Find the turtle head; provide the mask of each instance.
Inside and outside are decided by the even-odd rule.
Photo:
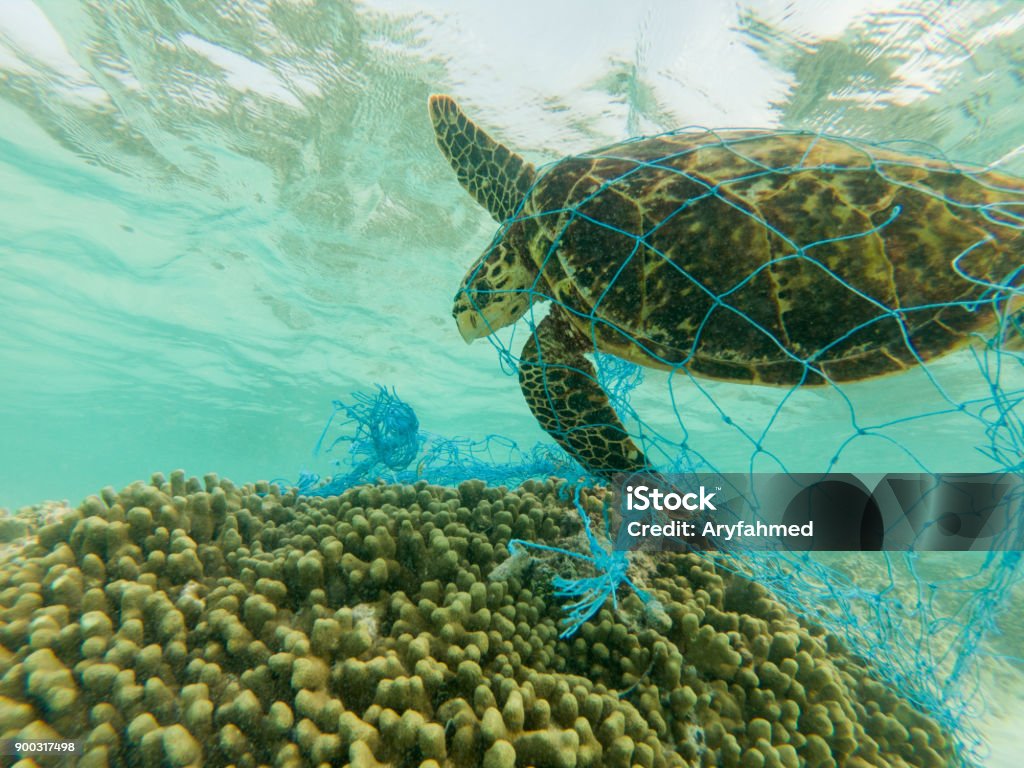
[[[486,336],[498,329],[514,323],[525,314],[536,297],[535,288],[538,271],[528,256],[521,222],[513,222],[497,234],[490,248],[470,267],[455,297],[453,312],[460,333],[467,343]]]

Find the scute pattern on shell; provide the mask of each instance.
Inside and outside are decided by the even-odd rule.
[[[1024,184],[994,172],[965,170],[944,162],[809,133],[706,132],[632,141],[561,161],[541,173],[521,216],[537,228],[530,248],[555,301],[569,307],[581,330],[603,349],[645,365],[667,368],[682,366],[695,373],[723,379],[786,384],[852,380],[903,370],[961,345],[971,333],[994,325],[994,313],[973,311],[987,287],[976,282],[1005,283],[1020,266],[1024,240],[1012,206],[1024,204]]]

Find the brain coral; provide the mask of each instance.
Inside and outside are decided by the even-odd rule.
[[[661,554],[641,563],[640,580],[664,607],[654,618],[634,595],[604,608],[572,638],[559,640],[559,603],[549,596],[551,574],[567,564],[548,557],[490,575],[507,557],[510,537],[566,546],[580,537],[580,524],[551,482],[527,484],[514,492],[469,481],[456,489],[427,486],[364,486],[330,498],[298,498],[262,484],[240,488],[209,474],[204,485],[177,472],[89,498],[75,511],[14,519],[4,528],[26,538],[0,555],[0,737],[80,739],[80,767],[113,766],[552,766],[738,766],[742,768],[816,766],[943,766],[955,761],[953,740],[934,723],[872,677],[868,667],[822,631],[803,625],[765,590],[705,557]]]

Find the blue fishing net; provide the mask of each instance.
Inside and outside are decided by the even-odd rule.
[[[648,383],[667,393],[666,405],[655,413],[638,407],[638,389],[645,386],[641,368],[593,348],[594,372],[580,371],[602,386],[620,420],[655,471],[736,471],[828,472],[846,463],[899,461],[902,467],[925,473],[970,470],[1024,475],[1024,358],[1020,351],[1020,318],[1016,313],[1024,248],[1024,185],[981,169],[958,168],[935,150],[916,146],[917,160],[889,151],[899,147],[839,139],[850,160],[844,169],[890,184],[897,202],[866,223],[836,221],[834,236],[802,240],[792,219],[774,219],[745,204],[751,190],[785,177],[828,177],[837,167],[818,155],[819,136],[779,132],[804,141],[804,154],[781,165],[765,151],[758,137],[706,132],[699,143],[722,154],[738,173],[713,180],[687,170],[688,150],[668,143],[664,154],[631,152],[631,141],[580,158],[612,158],[622,169],[581,200],[559,209],[536,210],[527,202],[503,225],[495,244],[519,222],[540,218],[555,235],[541,272],[576,226],[606,231],[626,244],[606,272],[605,287],[589,314],[563,304],[541,279],[532,284],[526,323],[535,329],[552,303],[574,313],[595,339],[612,324],[600,311],[634,258],[658,259],[699,288],[704,308],[686,359],[659,358],[667,371]],[[880,675],[961,738],[965,758],[983,759],[984,747],[977,733],[979,670],[1012,590],[1024,580],[1019,551],[1024,531],[1024,515],[1017,514],[984,556],[937,555],[913,551],[827,558],[807,552],[760,553],[733,547],[731,564],[769,588],[794,611],[842,639],[855,652],[871,657]],[[380,477],[393,481],[453,484],[473,477],[509,486],[531,477],[578,478],[585,471],[555,444],[525,450],[496,435],[480,441],[422,433],[411,408],[382,387],[375,396],[357,395],[353,404],[335,403],[335,415],[345,414],[350,434],[325,445],[350,444],[343,471],[318,488],[307,476],[305,492],[327,494]],[[949,301],[881,302],[836,264],[857,242],[901,237],[949,211],[971,219],[970,231],[950,234],[949,266],[962,278],[965,290]],[[779,248],[775,256],[728,285],[710,285],[706,274],[690,270],[660,250],[654,232],[701,204],[726,206],[768,233]],[[791,268],[815,275],[824,292],[846,291],[859,298],[860,322],[847,325],[808,354],[800,355],[744,305],[744,291],[769,272]],[[703,338],[725,316],[731,324],[747,322],[804,370],[798,381],[775,389],[710,383],[690,372]],[[644,601],[650,597],[630,579],[628,556],[611,548],[611,531],[594,531],[576,497],[589,551],[573,552],[533,542],[513,542],[512,549],[555,552],[584,562],[594,575],[555,581],[555,594],[566,600],[565,637],[572,634],[623,587],[633,587]],[[647,183],[645,174],[677,173],[700,191],[641,230],[598,216],[600,195]],[[893,324],[902,331],[901,363],[913,371],[882,382],[853,383],[830,375],[823,354]],[[945,312],[989,313],[996,321],[950,361],[920,351],[912,333],[919,318]],[[488,336],[508,373],[521,361],[505,335]],[[980,268],[992,247],[1016,239],[1016,257],[989,259],[990,268]],[[823,384],[813,396],[802,385],[815,377]],[[906,210],[898,201],[902,190],[919,208]],[[827,404],[833,416],[819,425],[816,414]],[[892,383],[912,375],[912,387]]]
[[[352,393],[350,404],[337,399],[313,451],[315,457],[332,455],[329,464],[338,471],[325,480],[315,473],[304,472],[297,483],[277,479],[282,485],[297,487],[302,494],[313,496],[336,495],[354,486],[379,480],[397,483],[413,483],[424,480],[437,485],[455,485],[469,479],[481,479],[492,485],[514,486],[533,478],[578,476],[584,474],[576,462],[557,446],[537,445],[525,450],[514,441],[499,435],[488,435],[482,439],[436,434],[421,429],[413,408],[398,396],[397,392],[378,385],[375,393]]]

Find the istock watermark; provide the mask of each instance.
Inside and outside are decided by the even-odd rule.
[[[715,492],[708,493],[705,486],[700,486],[698,491],[680,494],[674,491],[666,492],[657,487],[650,487],[646,485],[627,485],[625,489],[627,510],[636,511],[656,510],[661,511],[676,511],[683,509],[690,511],[696,511],[717,510],[712,502]]]
[[[696,544],[720,549],[848,551],[880,550],[901,551],[1003,551],[1024,549],[1024,481],[1017,474],[915,474],[901,473],[829,474],[825,475],[756,473],[752,474],[636,474],[617,478],[619,520],[615,549],[681,550]]]

